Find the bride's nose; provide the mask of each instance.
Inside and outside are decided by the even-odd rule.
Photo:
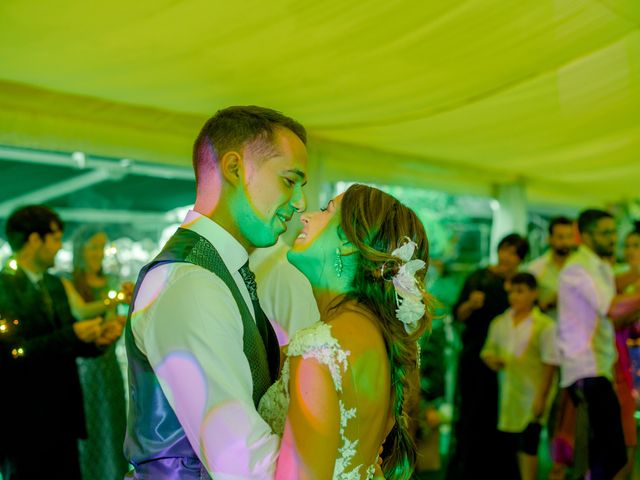
[[[304,225],[308,224],[310,219],[310,215],[308,213],[304,213],[300,215],[300,220]]]

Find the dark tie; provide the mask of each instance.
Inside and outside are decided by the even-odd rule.
[[[248,261],[240,268],[239,272],[242,277],[247,288],[249,292],[251,300],[254,304],[259,301],[257,293],[257,286],[255,278],[255,274],[250,270],[249,266]],[[256,312],[256,318],[258,315],[256,310]]]
[[[257,286],[254,273],[250,270],[248,260],[240,269],[239,271],[249,292],[255,314],[256,325],[265,346],[266,351],[268,352],[275,347],[274,342],[277,342],[273,329],[266,315],[260,305],[257,292]],[[270,365],[272,374],[274,374],[273,365]],[[275,381],[275,377],[271,379]],[[275,373],[277,374],[277,367]]]
[[[40,294],[44,309],[49,319],[51,320],[53,316],[53,302],[49,291],[46,285],[43,277],[38,281],[36,282],[36,286]]]

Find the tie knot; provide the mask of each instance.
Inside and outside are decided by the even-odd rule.
[[[255,278],[255,274],[250,270],[248,261],[240,268],[239,272],[242,277],[249,292],[252,301],[258,301],[257,290],[257,286]]]

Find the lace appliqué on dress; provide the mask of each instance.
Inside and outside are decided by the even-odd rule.
[[[276,434],[282,436],[290,399],[288,389],[290,372],[289,361],[289,356],[301,356],[306,359],[314,358],[329,368],[337,393],[342,394],[342,375],[348,368],[347,358],[350,352],[342,350],[337,340],[331,335],[331,325],[319,322],[312,326],[297,332],[292,338],[288,348],[288,356],[285,360],[281,377],[268,390],[260,401],[258,409],[260,414]],[[341,398],[339,402],[340,412],[340,434],[342,442],[334,469],[333,480],[360,480],[361,465],[349,469],[358,445],[358,440],[350,440],[345,433],[348,422],[356,416],[356,408],[347,408]],[[367,467],[365,479],[369,480],[373,478],[375,465]]]

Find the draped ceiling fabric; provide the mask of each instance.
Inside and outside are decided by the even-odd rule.
[[[499,0],[435,1],[254,0],[238,1],[182,0],[42,1],[4,0],[0,4],[0,144],[51,150],[82,151],[99,155],[189,166],[192,141],[205,119],[218,109],[233,104],[255,104],[274,107],[301,121],[309,130],[311,159],[322,178],[364,180],[439,188],[456,193],[491,194],[495,185],[523,183],[531,200],[579,205],[618,201],[640,197],[640,0]]]

